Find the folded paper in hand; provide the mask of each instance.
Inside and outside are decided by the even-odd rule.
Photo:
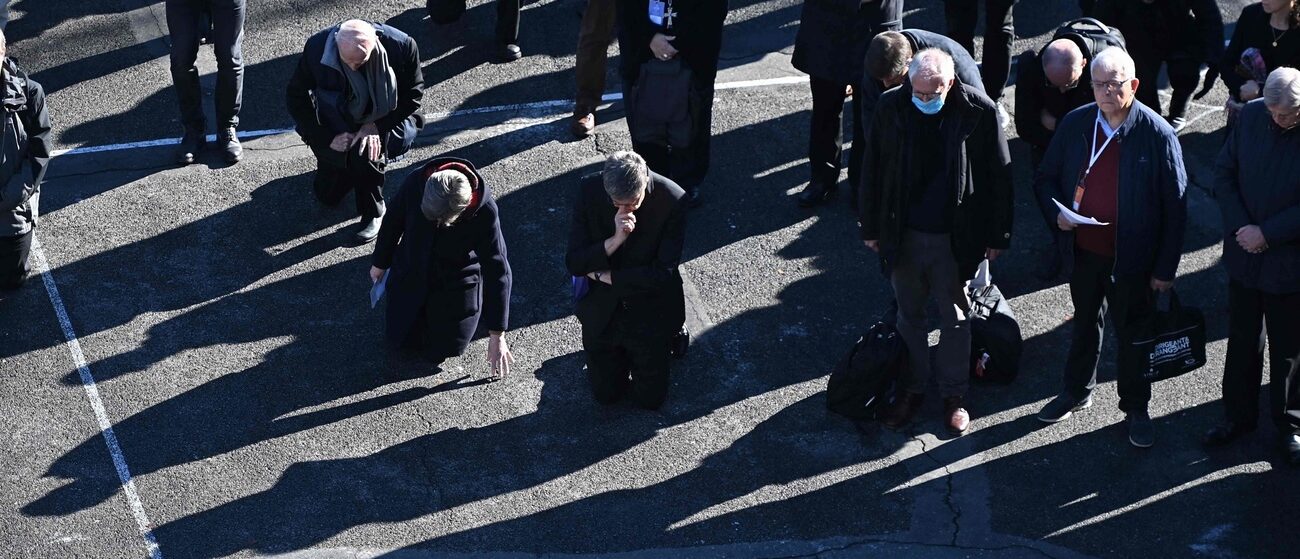
[[[1078,225],[1097,225],[1102,226],[1109,225],[1109,223],[1100,222],[1093,218],[1083,216],[1073,211],[1053,198],[1053,201],[1069,222]]]
[[[386,270],[380,280],[372,285],[370,292],[370,301],[372,309],[376,307],[378,302],[383,296],[386,290],[386,283],[390,272]]]

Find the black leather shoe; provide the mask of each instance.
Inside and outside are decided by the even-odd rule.
[[[1231,422],[1226,422],[1217,425],[1206,432],[1202,438],[1202,444],[1207,447],[1214,447],[1223,446],[1232,442],[1242,436],[1255,430],[1255,425],[1242,425]]]
[[[498,47],[497,58],[499,62],[506,63],[518,60],[522,57],[522,52],[518,45],[514,44],[503,44]]]
[[[218,135],[218,139],[217,143],[225,161],[230,164],[238,163],[242,158],[242,146],[237,136],[236,130],[234,126],[223,129]]]
[[[1287,456],[1288,462],[1293,466],[1300,466],[1300,432],[1294,432],[1286,437],[1284,443],[1284,450]]]
[[[184,133],[177,150],[176,161],[181,165],[186,165],[193,164],[198,154],[206,146],[206,135],[200,130],[187,128]]]
[[[821,181],[811,181],[798,196],[798,206],[808,208],[816,206],[826,201],[836,191],[836,186],[833,184],[828,185]]]

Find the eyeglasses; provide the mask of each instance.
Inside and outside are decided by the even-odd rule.
[[[1128,81],[1105,81],[1103,82],[1092,82],[1091,86],[1094,91],[1103,91],[1106,93],[1110,93],[1122,90],[1125,85],[1129,83]]]
[[[941,88],[931,93],[922,92],[915,90],[913,91],[913,95],[924,102],[928,102],[943,95],[946,89],[947,88]]]

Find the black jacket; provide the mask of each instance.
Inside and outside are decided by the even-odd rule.
[[[584,337],[601,336],[619,306],[625,310],[628,327],[639,333],[656,336],[669,336],[677,332],[684,322],[684,298],[679,268],[682,253],[687,209],[683,190],[671,180],[654,173],[641,207],[635,213],[637,220],[636,228],[623,245],[610,256],[605,254],[604,241],[613,235],[616,210],[604,189],[601,175],[597,173],[582,179],[579,184],[569,237],[566,265],[571,276],[584,276],[593,271],[610,270],[612,285],[592,280],[588,294],[577,303],[575,314],[583,326]]]
[[[1224,33],[1221,13],[1216,0],[1157,0],[1149,5],[1140,0],[1099,0],[1094,7],[1092,17],[1119,29],[1125,37],[1128,50],[1163,52],[1172,58],[1183,58],[1215,66],[1222,57]]]
[[[653,54],[649,47],[651,40],[657,32],[676,37],[672,44],[679,52],[678,56],[691,71],[695,79],[712,82],[716,77],[724,23],[727,12],[727,0],[675,0],[672,9],[676,14],[671,28],[654,24],[648,17],[649,0],[618,0],[618,37],[622,61],[619,69],[623,80],[634,83],[639,75],[641,65],[652,58]]]
[[[1278,47],[1272,46],[1274,36],[1269,23],[1270,16],[1264,12],[1261,5],[1257,3],[1244,7],[1234,27],[1232,37],[1223,54],[1220,64],[1221,78],[1233,99],[1240,101],[1239,90],[1242,85],[1251,78],[1241,74],[1238,69],[1242,53],[1247,49],[1252,47],[1259,50],[1265,62],[1266,70],[1270,72],[1280,67],[1300,68],[1300,29],[1293,28],[1277,39]]]
[[[918,29],[905,29],[900,32],[912,43],[913,53],[930,48],[936,48],[950,55],[954,61],[955,71],[960,82],[974,88],[981,93],[985,93],[982,79],[978,65],[966,49],[951,39],[940,34]],[[864,94],[862,98],[862,122],[870,123],[876,105],[885,89],[883,83],[863,73],[861,90]]]
[[[426,179],[439,167],[450,162],[460,162],[474,170],[473,164],[463,159],[446,157],[434,159],[408,175],[391,201],[383,220],[372,258],[374,267],[390,270],[387,285],[387,335],[391,343],[401,344],[418,317],[428,293],[442,285],[463,285],[482,282],[482,322],[489,330],[504,331],[508,329],[512,276],[499,218],[497,205],[483,177],[475,170],[477,203],[466,210],[451,227],[439,228],[425,218],[420,208]]]
[[[287,89],[287,107],[296,125],[296,130],[306,143],[313,145],[327,144],[339,133],[356,131],[361,125],[352,121],[345,108],[348,83],[336,60],[326,64],[322,60],[329,35],[338,25],[319,32],[308,39]],[[398,102],[393,111],[374,122],[381,138],[388,138],[390,132],[419,109],[423,93],[421,88],[423,81],[418,48],[414,39],[396,28],[380,23],[372,23],[385,50],[397,80]]]
[[[1006,249],[1010,244],[1014,204],[1009,152],[1004,134],[997,122],[995,103],[975,86],[963,84],[959,83],[947,96],[944,109],[946,113],[940,128],[945,153],[957,156],[948,166],[955,208],[952,232],[953,253],[963,277],[971,277],[987,249]],[[907,111],[914,111],[910,82],[881,95],[868,138],[859,188],[861,239],[878,241],[885,260],[892,260],[902,241],[909,202],[911,180],[919,166],[934,165],[932,161],[912,160],[913,128],[908,125]]]
[[[0,181],[0,236],[18,236],[28,233],[39,219],[39,190],[51,156],[47,141],[51,125],[46,109],[43,89],[39,83],[27,77],[11,57],[4,61],[0,116],[3,120],[0,135]]]
[[[1015,125],[1020,138],[1038,150],[1046,150],[1055,132],[1042,126],[1040,114],[1045,110],[1059,121],[1071,111],[1095,100],[1091,90],[1089,69],[1085,66],[1078,84],[1065,92],[1047,82],[1039,53],[1035,51],[1027,51],[1018,57],[1015,95]]]
[[[1254,100],[1243,107],[1236,125],[1229,130],[1228,138],[1216,161],[1215,194],[1221,209],[1225,231],[1223,260],[1231,278],[1249,288],[1275,294],[1290,294],[1300,292],[1300,129],[1283,130],[1274,123],[1262,100]],[[1235,240],[1236,230],[1251,224],[1259,226],[1270,248],[1258,254],[1246,253]]]
[[[1117,238],[1114,275],[1132,278],[1156,278],[1169,281],[1174,279],[1181,256],[1186,218],[1185,190],[1187,181],[1180,142],[1172,128],[1159,114],[1135,100],[1128,117],[1115,133],[1120,150]],[[1061,120],[1035,177],[1034,188],[1043,215],[1048,223],[1055,224],[1059,211],[1052,198],[1065,204],[1073,200],[1075,188],[1089,157],[1099,107],[1094,103],[1072,111]],[[1072,233],[1057,232],[1068,241],[1067,246],[1073,246]]]
[[[846,85],[857,85],[862,81],[864,57],[868,45],[874,36],[883,31],[901,29],[904,0],[874,0],[865,4],[860,0],[804,0],[792,58],[792,66],[816,78]]]

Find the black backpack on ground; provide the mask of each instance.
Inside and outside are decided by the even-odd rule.
[[[970,375],[973,380],[1006,384],[1013,381],[1018,374],[1023,348],[1022,334],[1010,305],[996,286],[991,284],[971,289],[971,360]]]
[[[827,390],[827,405],[829,410],[852,419],[875,419],[892,400],[896,385],[905,366],[907,355],[906,345],[893,325],[878,321],[857,341],[849,352],[836,366],[829,378]]]
[[[1119,29],[1107,25],[1096,19],[1086,17],[1069,21],[1061,25],[1053,34],[1052,40],[1066,38],[1076,43],[1089,61],[1093,60],[1097,54],[1109,47],[1115,46],[1126,50],[1125,38]]]

